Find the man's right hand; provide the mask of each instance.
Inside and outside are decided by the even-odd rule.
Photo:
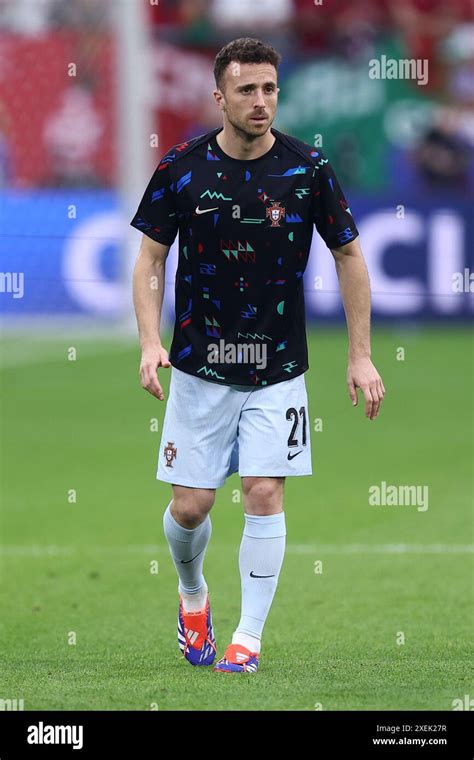
[[[159,367],[167,368],[172,367],[168,357],[168,353],[161,345],[142,349],[142,354],[140,366],[140,377],[142,387],[152,395],[160,400],[164,400],[164,394],[161,386],[158,380],[157,371]]]

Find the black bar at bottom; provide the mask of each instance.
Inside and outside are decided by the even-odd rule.
[[[352,757],[356,751],[363,757],[378,757],[451,758],[455,760],[472,760],[474,756],[474,714],[468,711],[420,711],[412,712],[390,711],[321,711],[243,712],[209,711],[165,711],[161,712],[111,711],[28,711],[24,712],[0,712],[0,760],[14,760],[25,757],[93,757],[101,750],[126,756],[128,750],[135,758],[157,756],[166,749],[181,754],[199,747],[201,751],[227,752],[238,746],[253,755],[256,748],[268,749],[276,740],[282,749],[285,741],[291,753],[299,757],[304,753],[323,760],[339,753],[343,757]]]

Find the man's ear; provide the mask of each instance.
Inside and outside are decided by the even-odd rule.
[[[220,89],[216,89],[218,90],[213,92],[217,93],[215,92],[219,93],[220,97],[220,100],[216,100],[217,103],[220,109],[224,111],[226,110],[226,106],[225,106],[223,94],[221,90]]]

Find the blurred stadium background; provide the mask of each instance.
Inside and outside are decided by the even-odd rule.
[[[471,333],[474,220],[474,16],[470,0],[258,0],[63,0],[0,0],[0,147],[3,472],[2,481],[2,699],[24,699],[26,709],[194,709],[193,687],[200,689],[202,709],[421,709],[452,709],[452,701],[474,691],[469,672],[472,630],[472,412],[473,358]],[[332,257],[315,232],[305,283],[311,366],[307,379],[312,417],[323,420],[323,430],[313,432],[314,476],[287,483],[288,556],[266,631],[268,658],[255,683],[227,683],[185,667],[174,640],[176,580],[162,535],[161,515],[168,502],[168,487],[153,480],[163,407],[140,389],[130,278],[141,235],[128,225],[156,164],[169,147],[222,124],[212,98],[214,56],[227,41],[253,35],[273,44],[283,55],[276,127],[313,145],[319,138],[341,182],[359,228],[373,290],[373,357],[389,392],[380,418],[372,424],[350,406],[345,389],[345,325]],[[236,475],[219,492],[213,512],[214,534],[206,562],[221,648],[239,619],[237,551],[243,522]],[[381,482],[430,486],[430,508],[368,506],[367,488]],[[429,81],[369,78],[370,59],[428,59]],[[164,312],[166,341],[172,321],[176,243],[169,254]],[[290,637],[295,660],[280,671]],[[149,573],[155,559],[160,573]]]

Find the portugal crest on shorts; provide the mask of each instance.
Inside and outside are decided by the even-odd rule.
[[[164,447],[164,454],[166,462],[166,467],[172,467],[173,459],[176,459],[177,453],[177,448],[173,446],[173,442],[168,441],[167,446]]]
[[[280,227],[279,223],[286,214],[285,207],[281,207],[280,202],[274,200],[271,206],[267,207],[266,212],[266,217],[269,217],[271,220],[271,227]]]

